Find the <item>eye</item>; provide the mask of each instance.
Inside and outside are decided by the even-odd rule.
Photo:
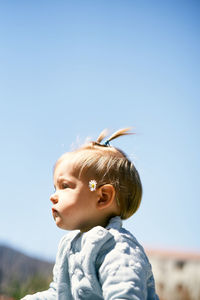
[[[67,183],[66,182],[62,182],[64,183],[61,183],[61,189],[65,189],[69,187]]]

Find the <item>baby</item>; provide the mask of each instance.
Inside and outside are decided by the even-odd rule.
[[[72,231],[63,237],[59,245],[56,261],[53,271],[53,281],[47,291],[39,292],[33,295],[27,295],[23,299],[29,300],[46,299],[73,300],[77,299],[94,300],[121,300],[125,299],[140,300],[158,300],[155,290],[154,279],[149,261],[142,247],[131,233],[122,227],[122,219],[126,219],[133,215],[139,207],[142,195],[142,187],[139,175],[133,164],[122,151],[110,145],[110,141],[118,137],[129,133],[129,129],[122,129],[114,133],[103,145],[102,141],[105,137],[105,131],[102,132],[96,142],[90,142],[75,151],[63,154],[56,163],[54,171],[54,180],[55,192],[50,198],[52,205],[52,212],[56,225],[63,229]]]

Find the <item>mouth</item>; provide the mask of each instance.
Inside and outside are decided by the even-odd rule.
[[[52,209],[52,214],[54,218],[54,219],[59,216],[59,214],[57,210],[53,208]]]

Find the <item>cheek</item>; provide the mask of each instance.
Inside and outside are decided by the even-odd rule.
[[[91,207],[95,206],[96,202],[98,198],[95,192],[89,191],[85,193],[84,194],[84,198],[82,198],[83,202],[83,205],[89,208],[93,208]]]
[[[80,201],[77,201],[77,198],[76,198],[72,196],[70,197],[66,198],[68,199],[63,199],[59,204],[59,209],[62,213],[67,214],[68,214],[68,215],[73,213],[77,211],[75,210],[78,210],[80,206]]]
[[[73,209],[74,205],[74,203],[70,202],[64,202],[60,204],[60,210],[63,212],[68,212],[69,210]]]

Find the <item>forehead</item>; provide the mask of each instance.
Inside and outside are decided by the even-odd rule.
[[[77,151],[64,153],[58,160],[55,165],[54,170],[54,179],[59,176],[63,176],[66,175],[75,177],[80,180],[84,181],[91,177],[95,173],[92,167],[93,163],[93,161],[94,151],[88,150],[83,149],[83,151]]]
[[[62,176],[66,174],[74,174],[74,163],[70,154],[66,154],[62,156],[61,157],[57,162],[54,168],[54,177]]]

